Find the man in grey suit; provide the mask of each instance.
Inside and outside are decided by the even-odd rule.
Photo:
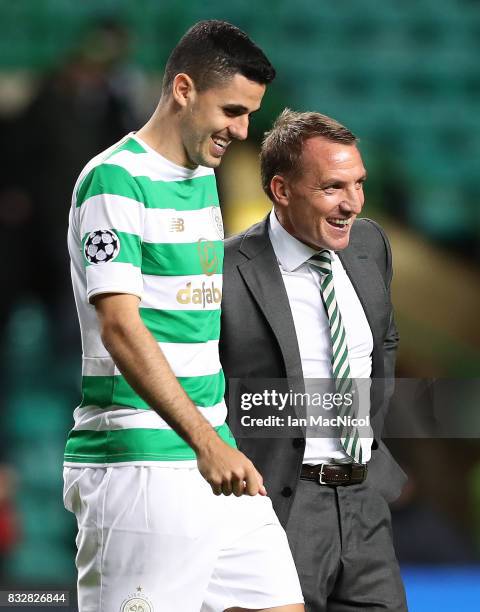
[[[261,473],[276,511],[287,532],[309,612],[345,612],[360,609],[406,611],[405,594],[392,542],[391,521],[388,502],[398,497],[406,477],[380,439],[383,422],[393,388],[395,356],[398,339],[390,298],[392,263],[390,247],[382,227],[369,219],[356,219],[364,204],[363,185],[366,173],[354,134],[334,120],[318,113],[296,113],[287,109],[282,113],[262,143],[261,166],[263,188],[274,205],[266,219],[226,242],[220,356],[227,379],[285,379],[290,387],[308,383],[308,379],[328,379],[345,392],[354,381],[368,381],[367,406],[372,428],[361,433],[352,426],[335,427],[322,437],[313,437],[298,430],[291,436],[239,438],[239,444]],[[233,432],[239,432],[240,401],[232,381],[227,398]]]

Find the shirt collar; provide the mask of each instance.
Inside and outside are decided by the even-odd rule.
[[[275,254],[279,263],[284,270],[288,272],[292,272],[308,261],[312,255],[318,252],[295,238],[290,233],[286,231],[277,219],[274,209],[272,209],[269,218],[269,234]]]

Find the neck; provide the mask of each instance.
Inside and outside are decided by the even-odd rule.
[[[138,137],[158,153],[170,161],[180,166],[191,168],[195,168],[188,159],[185,150],[181,136],[180,123],[180,112],[174,108],[173,102],[168,100],[164,102],[161,100],[153,115],[141,129],[137,133]]]

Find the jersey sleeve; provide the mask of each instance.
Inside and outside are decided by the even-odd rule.
[[[145,210],[142,192],[133,177],[121,166],[103,163],[90,171],[81,182],[76,195],[77,226],[79,230],[84,265],[86,270],[87,296],[89,302],[96,295],[103,293],[124,293],[137,295],[141,300],[143,291],[143,285],[141,268]]]

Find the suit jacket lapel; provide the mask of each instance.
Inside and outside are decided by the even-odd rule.
[[[252,227],[245,236],[239,249],[248,259],[238,266],[240,273],[267,320],[280,346],[288,378],[303,377],[297,338],[288,298],[275,254],[268,235],[268,217],[260,223]],[[374,346],[372,358],[373,364],[373,376],[383,376],[383,368],[381,364],[382,344],[381,325],[378,317],[386,313],[387,296],[381,276],[375,264],[371,262],[366,247],[353,241],[347,249],[337,253],[350,279],[362,305],[372,332]]]
[[[381,359],[383,342],[382,337],[382,326],[379,317],[385,316],[386,312],[387,296],[383,281],[377,267],[370,259],[365,249],[353,244],[345,250],[337,253],[358,296],[363,308],[373,336],[372,376],[383,377],[383,366]]]
[[[303,378],[300,356],[293,318],[284,284],[274,252],[268,234],[268,218],[252,228],[246,235],[239,250],[247,256],[248,260],[238,266],[241,275],[269,324],[278,342],[285,365],[287,377],[293,379],[299,379]]]
[[[368,254],[356,252],[350,249],[345,250],[337,253],[356,292],[362,305],[371,329],[375,344],[377,328],[374,319],[374,306],[371,300],[372,295],[370,278],[368,267]]]

